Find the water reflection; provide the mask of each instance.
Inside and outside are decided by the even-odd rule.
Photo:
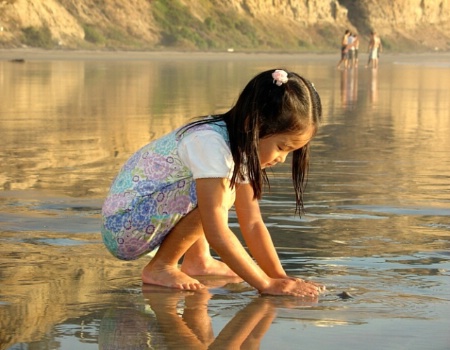
[[[341,77],[341,84],[340,88],[341,94],[341,104],[344,109],[352,108],[357,102],[358,98],[358,68],[351,68],[345,69],[340,71]]]
[[[54,325],[66,319],[81,317],[86,314],[86,306],[100,305],[111,300],[111,294],[99,292],[123,284],[127,284],[139,269],[136,264],[118,262],[108,258],[106,254],[99,254],[102,248],[95,234],[74,234],[66,235],[59,233],[52,234],[36,231],[24,232],[19,235],[13,232],[3,231],[0,247],[0,279],[1,283],[0,296],[0,349],[8,349],[12,344],[33,342],[44,338]]]
[[[126,62],[47,61],[41,62],[28,62],[22,66],[0,61],[0,122],[2,135],[0,157],[4,165],[0,173],[0,188],[11,190],[32,188],[39,189],[56,189],[75,196],[103,195],[115,170],[129,154],[151,139],[171,131],[189,118],[213,112],[231,103],[230,93],[237,91],[228,89],[239,79],[229,71],[235,69],[233,65],[216,68],[218,62],[200,66],[195,62],[135,62],[131,65]],[[219,82],[227,82],[227,89],[210,89],[211,84]]]
[[[141,312],[131,309],[110,309],[101,322],[99,338],[99,349],[108,349],[114,346],[123,349],[146,349],[150,347],[178,349],[214,349],[259,348],[261,340],[275,317],[275,309],[268,298],[257,297],[237,313],[215,337],[211,320],[208,312],[208,302],[213,295],[207,291],[190,293],[159,289],[149,286],[144,286],[143,295],[147,302],[145,312]]]
[[[261,341],[272,324],[276,317],[276,310],[281,308],[292,309],[317,305],[317,300],[300,300],[293,298],[279,298],[258,296],[254,297],[233,314],[226,324],[215,335],[209,310],[209,302],[214,296],[214,289],[192,292],[182,292],[156,286],[144,285],[142,289],[142,293],[146,303],[142,311],[135,308],[116,308],[108,310],[100,323],[99,344],[99,349],[108,349],[112,347],[123,349],[147,349],[147,347],[177,349],[256,349],[260,347]],[[210,288],[227,288],[227,280],[201,280]],[[231,285],[230,289],[236,288]]]
[[[424,163],[431,159],[440,174],[448,167],[448,159],[443,152],[450,147],[448,138],[450,102],[446,95],[450,87],[449,70],[439,66],[425,67],[415,64],[385,62],[378,70],[352,69],[337,72],[320,58],[302,62],[288,56],[280,59],[245,61],[229,59],[206,61],[201,64],[194,61],[57,61],[27,62],[21,65],[0,61],[0,126],[2,137],[0,141],[0,159],[3,165],[0,171],[0,188],[12,190],[23,189],[51,189],[75,196],[103,196],[119,166],[131,153],[151,139],[160,136],[185,122],[191,117],[225,110],[231,105],[245,82],[258,71],[275,65],[284,65],[309,77],[314,82],[322,97],[325,111],[325,126],[320,135],[333,135],[323,141],[335,146],[328,150],[332,159],[364,161],[380,158],[380,152],[389,154],[391,158],[385,164],[387,168],[414,158],[414,168],[407,169],[407,174],[419,174],[428,168]],[[380,173],[382,164],[368,163],[368,171],[373,174]],[[383,141],[383,147],[366,147],[377,141]],[[339,79],[332,79],[337,74],[341,74]],[[423,153],[418,158],[416,149]]]
[[[334,57],[281,55],[236,55],[213,58],[115,59],[104,60],[28,61],[20,65],[0,60],[0,225],[0,349],[33,348],[98,349],[97,343],[120,341],[138,347],[152,341],[172,346],[174,323],[183,330],[183,344],[207,345],[253,340],[265,349],[298,347],[346,349],[367,345],[367,333],[378,336],[372,348],[405,348],[404,339],[411,339],[408,349],[420,349],[432,343],[439,349],[448,345],[449,284],[450,180],[450,98],[450,69],[447,56],[433,56],[427,61],[414,56],[385,56],[379,69],[336,71]],[[313,145],[312,170],[306,193],[307,214],[300,219],[293,215],[291,180],[287,165],[273,169],[271,191],[261,202],[262,211],[288,273],[321,281],[330,291],[311,305],[284,305],[288,299],[260,298],[254,290],[229,286],[213,287],[203,294],[165,293],[159,290],[141,290],[139,274],[143,261],[123,263],[112,258],[103,248],[98,231],[100,207],[106,191],[121,164],[135,149],[195,116],[228,109],[248,79],[264,68],[284,66],[310,77],[323,98],[324,124]],[[355,298],[343,301],[335,295],[348,290]],[[236,230],[236,217],[230,217],[230,225]],[[161,319],[165,330],[153,328]],[[389,339],[390,344],[380,344],[380,339]]]
[[[371,69],[370,76],[370,88],[368,89],[370,93],[370,102],[373,104],[377,104],[378,100],[378,70],[376,69]]]

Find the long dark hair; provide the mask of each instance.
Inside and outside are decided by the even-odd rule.
[[[272,69],[259,74],[249,81],[241,93],[235,105],[227,112],[208,119],[199,120],[189,124],[187,128],[200,124],[223,120],[226,124],[229,136],[232,156],[235,164],[230,186],[234,187],[238,181],[248,178],[254,192],[254,198],[261,199],[263,184],[269,184],[265,169],[261,169],[259,157],[259,140],[272,135],[284,133],[302,133],[312,126],[317,133],[322,111],[320,97],[311,82],[297,74],[286,70],[288,80],[280,85],[275,84],[272,74],[276,69]],[[304,210],[303,195],[307,180],[310,156],[310,146],[309,141],[303,148],[293,151],[292,162],[292,174],[296,203],[296,212],[300,213]]]

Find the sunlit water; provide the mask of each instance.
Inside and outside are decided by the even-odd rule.
[[[450,55],[382,56],[378,72],[363,67],[346,71],[336,70],[337,56],[171,54],[161,59],[158,55],[112,55],[98,58],[77,56],[73,59],[27,59],[25,63],[0,62],[0,334],[0,349],[199,349],[203,348],[320,349],[448,349],[450,345],[450,97]],[[306,216],[295,217],[288,163],[273,170],[271,188],[260,204],[283,263],[289,273],[324,283],[329,290],[317,301],[278,297],[262,297],[247,285],[214,279],[206,281],[211,286],[206,293],[179,292],[150,286],[141,287],[139,275],[145,261],[120,262],[104,250],[99,233],[100,206],[112,179],[123,162],[140,146],[197,116],[228,110],[247,81],[261,70],[281,67],[292,69],[313,81],[323,100],[324,120],[319,134],[313,142],[312,167],[306,195]],[[231,215],[232,229],[238,232],[237,220]]]

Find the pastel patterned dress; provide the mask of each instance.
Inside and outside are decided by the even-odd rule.
[[[113,182],[108,195],[103,205],[102,214],[103,221],[101,230],[104,243],[110,252],[119,259],[128,260],[133,260],[147,254],[159,246],[170,231],[180,220],[197,206],[197,198],[195,181],[192,172],[181,159],[178,150],[178,144],[185,137],[200,130],[211,130],[219,133],[229,147],[228,133],[224,122],[215,122],[195,126],[185,130],[180,128],[148,144],[139,150],[126,162]]]

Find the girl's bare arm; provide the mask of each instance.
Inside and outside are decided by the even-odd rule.
[[[236,195],[235,206],[241,230],[248,247],[253,257],[255,258],[259,265],[269,277],[277,279],[289,279],[296,280],[299,285],[303,285],[304,290],[309,290],[309,286],[304,284],[311,284],[315,287],[317,287],[319,292],[324,291],[325,287],[316,283],[304,281],[298,278],[287,276],[282,266],[277,253],[269,232],[262,218],[258,201],[253,198],[253,191],[250,185],[246,184],[237,188]]]
[[[269,278],[253,260],[246,251],[238,239],[228,226],[228,211],[232,203],[233,199],[232,193],[229,187],[229,181],[226,179],[216,178],[196,179],[198,206],[200,212],[203,228],[206,238],[213,249],[218,253],[221,258],[230,268],[251,285],[259,290],[263,290],[267,288],[270,282]]]
[[[200,213],[204,232],[208,241],[211,246],[228,266],[248,283],[261,292],[265,294],[282,295],[303,296],[307,295],[314,296],[318,296],[318,289],[313,285],[295,279],[279,278],[271,278],[257,265],[244,248],[238,239],[228,226],[228,211],[231,204],[232,196],[229,187],[229,181],[226,179],[210,178],[196,180],[198,201],[198,206]]]
[[[253,198],[253,190],[249,184],[242,184],[237,188],[236,195],[235,207],[242,234],[249,249],[258,264],[269,277],[276,278],[287,278],[286,274],[281,264],[269,232],[262,218],[258,201]]]

